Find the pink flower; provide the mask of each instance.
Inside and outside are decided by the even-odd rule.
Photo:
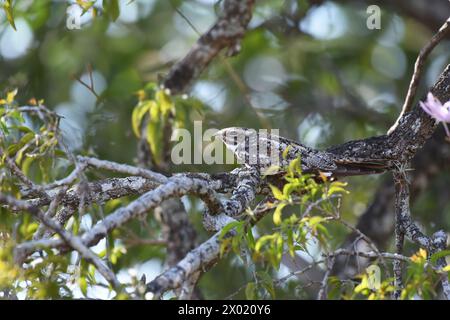
[[[446,123],[450,123],[450,101],[448,101],[443,105],[430,91],[427,96],[427,100],[424,102],[420,101],[419,103],[422,109],[433,118],[440,122],[442,122],[445,128],[446,133],[450,138],[450,132],[448,127]]]

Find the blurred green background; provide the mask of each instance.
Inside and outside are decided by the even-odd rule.
[[[204,102],[204,113],[190,112],[188,124],[198,119],[203,121],[203,129],[236,126],[279,129],[281,135],[297,140],[312,147],[323,148],[348,141],[385,133],[397,116],[403,101],[418,52],[450,13],[448,1],[422,0],[423,7],[411,6],[405,10],[404,2],[378,1],[381,11],[381,29],[369,30],[366,26],[368,2],[363,1],[257,0],[253,16],[240,53],[234,58],[217,58],[193,85],[188,94]],[[66,25],[69,10],[80,10],[69,6],[69,1],[13,1],[16,32],[8,23],[4,12],[0,11],[0,95],[18,87],[18,101],[24,106],[30,98],[45,99],[45,105],[64,117],[61,124],[67,144],[76,153],[90,152],[103,159],[132,164],[136,161],[137,140],[131,130],[131,113],[138,101],[137,92],[149,82],[155,82],[167,73],[171,65],[184,56],[198,38],[197,32],[204,33],[214,22],[220,7],[215,0],[120,0],[120,14],[116,22],[101,16],[94,17],[91,9],[83,15],[81,29],[69,30]],[[438,228],[450,231],[449,170],[441,172],[420,196],[413,209],[420,222],[432,231]],[[204,296],[210,298],[224,298],[236,291],[252,277],[235,256],[231,255],[201,279],[200,288]],[[342,214],[348,221],[355,222],[371,202],[382,176],[348,178],[351,194],[344,198]],[[162,269],[164,249],[136,248],[128,252],[122,266],[145,265],[148,280]],[[423,95],[449,61],[450,43],[447,39],[439,45],[428,60],[419,92]],[[222,166],[191,165],[172,169],[178,171],[216,172],[228,169]],[[202,240],[209,235],[201,229],[201,218],[196,203],[190,202],[192,217]],[[75,79],[89,80],[88,71],[92,67],[95,90],[100,96],[99,100]],[[347,231],[338,228],[332,236],[336,246],[344,240]],[[422,14],[428,5],[429,16]],[[235,297],[244,297],[242,290]],[[259,227],[264,232],[264,223]],[[101,7],[101,0],[95,6]]]

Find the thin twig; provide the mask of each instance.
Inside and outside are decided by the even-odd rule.
[[[321,285],[317,298],[319,300],[327,300],[327,296],[328,280],[331,274],[335,261],[335,256],[328,256],[325,262],[327,268],[325,274],[321,283]]]
[[[12,159],[11,160],[5,152],[4,152],[2,148],[0,148],[0,159],[2,156],[5,160],[4,161],[6,165],[10,170],[12,174],[16,177],[27,187],[33,192],[38,195],[45,198],[48,198],[48,196],[44,190],[42,186],[36,184],[27,177],[22,171],[15,163]]]
[[[410,258],[406,256],[400,254],[394,253],[380,252],[376,252],[356,251],[344,249],[339,249],[331,253],[327,254],[327,256],[335,256],[344,255],[355,256],[359,256],[367,258],[371,258],[378,259],[382,257],[382,258],[389,259],[394,261],[398,261],[409,262]]]
[[[111,285],[115,289],[119,289],[120,284],[115,275],[101,260],[99,257],[83,244],[81,238],[75,236],[60,227],[59,225],[49,218],[38,208],[30,206],[27,202],[23,201],[4,195],[0,194],[0,203],[6,203],[19,209],[27,211],[31,213],[47,227],[58,233],[64,242],[75,250],[79,252],[82,257],[87,261],[93,264]]]
[[[84,157],[80,156],[76,158],[81,162],[85,163],[90,166],[101,169],[109,170],[115,172],[127,174],[144,177],[155,181],[161,184],[167,182],[167,177],[159,173],[149,170],[128,165],[116,163],[111,161],[101,160],[95,158],[89,157]]]
[[[407,112],[411,111],[412,106],[423,70],[424,64],[427,58],[432,51],[446,36],[450,31],[450,16],[439,30],[421,50],[416,60],[413,74],[402,109],[396,121],[392,127],[388,130],[388,134],[390,134],[395,130],[398,125],[400,120]]]

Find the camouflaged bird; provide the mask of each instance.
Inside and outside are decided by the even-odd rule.
[[[216,136],[221,139],[228,149],[235,154],[239,163],[255,168],[262,174],[271,175],[280,173],[294,159],[300,158],[302,171],[306,173],[321,173],[329,177],[336,177],[380,173],[386,171],[392,164],[388,161],[384,159],[367,159],[347,158],[325,151],[316,150],[289,139],[268,133],[262,130],[258,131],[253,129],[234,127],[223,129],[217,132]]]

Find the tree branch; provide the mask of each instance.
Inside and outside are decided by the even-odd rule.
[[[216,23],[207,32],[201,36],[197,42],[187,55],[180,61],[172,67],[168,75],[163,82],[163,87],[169,90],[171,94],[179,94],[186,90],[192,81],[197,78],[200,74],[219,53],[223,49],[228,48],[228,55],[234,55],[241,49],[239,44],[244,34],[252,15],[254,0],[224,0],[223,5],[223,11]]]
[[[426,250],[429,257],[434,254],[440,251],[445,250],[447,241],[447,236],[445,232],[441,231],[436,232],[432,237],[429,237],[423,233],[411,218],[409,204],[409,185],[406,174],[407,173],[399,171],[394,173],[394,178],[396,189],[396,229],[399,233],[396,233],[397,251],[401,251],[403,247],[403,234],[415,243]],[[401,287],[401,265],[396,265],[395,283],[400,286],[396,288],[396,292],[394,294],[394,298],[399,298],[400,291]],[[447,275],[445,274],[441,279],[444,294],[447,300],[450,300],[450,287]],[[446,267],[446,262],[444,257],[437,260],[437,267],[439,271]]]
[[[103,261],[84,244],[80,238],[71,234],[62,228],[52,220],[45,216],[45,215],[41,210],[36,207],[31,206],[26,202],[7,196],[0,194],[0,203],[6,203],[21,210],[29,211],[32,214],[47,227],[59,234],[63,243],[69,245],[74,250],[80,253],[81,256],[87,261],[93,264],[98,270],[112,286],[116,291],[121,286],[115,275],[103,262]],[[16,261],[20,264],[24,261],[20,259]]]
[[[216,196],[214,190],[220,189],[221,185],[220,181],[216,181],[212,182],[196,178],[192,178],[184,176],[175,176],[168,179],[166,183],[153,190],[146,193],[125,207],[119,209],[106,217],[89,231],[81,236],[84,245],[89,246],[97,244],[99,240],[106,236],[108,232],[124,224],[130,220],[141,216],[157,206],[164,200],[174,197],[179,197],[189,194],[193,194],[198,196],[210,206],[211,210],[217,210],[221,205]],[[32,241],[27,244],[21,244],[16,247],[16,255],[19,257],[17,261],[23,261],[24,258],[33,252],[44,243],[48,248],[65,248],[65,242],[56,238],[45,242],[39,241]],[[28,204],[26,208],[36,208]],[[24,210],[24,207],[16,207],[16,209]]]
[[[450,17],[448,17],[445,23],[441,27],[438,31],[430,40],[421,50],[418,56],[414,66],[414,70],[413,74],[401,112],[398,118],[392,127],[389,129],[388,134],[390,134],[394,131],[403,115],[407,112],[411,111],[412,106],[423,70],[424,64],[428,56],[432,51],[450,32]]]

